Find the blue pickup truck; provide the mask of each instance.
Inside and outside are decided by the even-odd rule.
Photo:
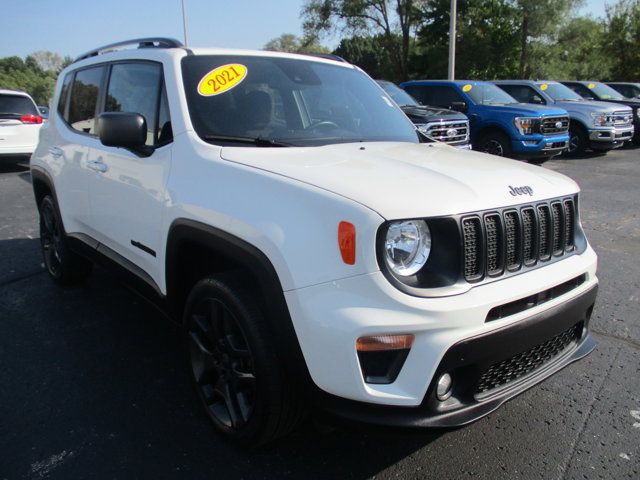
[[[471,138],[474,149],[497,155],[528,160],[532,163],[541,163],[560,154],[569,146],[569,117],[567,111],[557,107],[522,104],[492,83],[479,81],[429,81],[421,80],[402,83],[401,87],[422,103],[456,110],[466,114],[470,119]]]

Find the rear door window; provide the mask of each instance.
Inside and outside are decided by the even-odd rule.
[[[68,122],[72,128],[80,132],[95,135],[96,131],[96,117],[99,97],[102,85],[105,67],[99,66],[78,71],[75,76],[72,89],[69,108],[68,118]]]
[[[67,111],[67,102],[71,85],[73,74],[69,73],[65,77],[61,91],[57,107],[57,110],[62,117],[68,120]]]

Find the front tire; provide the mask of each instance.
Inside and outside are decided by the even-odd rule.
[[[512,151],[511,142],[508,136],[500,132],[496,131],[484,134],[479,140],[478,149],[482,152],[504,157],[512,157]]]
[[[577,125],[570,125],[569,132],[569,146],[565,154],[569,157],[577,157],[583,155],[586,151],[588,144],[588,138],[587,134],[581,126]]]
[[[237,277],[226,275],[206,277],[194,286],[187,300],[184,317],[191,370],[196,389],[207,414],[217,431],[228,438],[246,445],[256,445],[268,442],[286,434],[295,428],[304,415],[303,404],[285,374],[277,356],[272,338],[262,313],[252,295]]]
[[[46,195],[42,200],[39,206],[40,222],[40,238],[45,268],[54,281],[62,285],[73,285],[83,282],[90,274],[93,266],[91,262],[72,251],[68,247],[63,226],[58,209],[51,195]]]

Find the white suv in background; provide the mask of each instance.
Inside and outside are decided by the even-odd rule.
[[[43,118],[31,97],[26,93],[19,91],[0,89],[0,156],[31,155],[35,149],[38,142],[39,131],[43,122]]]
[[[60,74],[50,116],[31,162],[33,187],[40,214],[41,243],[46,267],[53,280],[66,285],[86,279],[94,261],[111,266],[170,318],[183,325],[194,382],[208,416],[220,433],[244,443],[265,442],[293,430],[311,404],[350,419],[389,425],[440,427],[462,425],[488,414],[509,399],[590,352],[596,344],[588,328],[597,290],[596,257],[580,226],[578,185],[560,173],[498,157],[454,148],[421,135],[388,95],[366,73],[336,57],[318,57],[259,51],[185,48],[176,40],[155,38],[106,46],[83,55]]]

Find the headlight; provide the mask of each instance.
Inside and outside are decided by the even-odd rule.
[[[429,256],[431,248],[431,235],[428,226],[424,220],[408,220],[406,221],[392,222],[387,229],[384,246],[386,263],[392,272],[400,276],[407,277],[415,274],[425,265]]]
[[[593,117],[593,122],[594,126],[609,126],[610,122],[609,123],[609,118],[607,114],[597,113],[591,113],[592,119]]]
[[[532,134],[537,132],[537,127],[539,120],[537,117],[516,117],[514,120],[514,125],[519,131],[521,135]]]

